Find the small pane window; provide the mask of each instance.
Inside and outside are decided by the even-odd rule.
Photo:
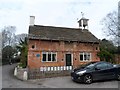
[[[52,61],[56,61],[56,54],[52,54]]]
[[[46,61],[46,54],[44,52],[43,57],[43,61]]]
[[[80,53],[80,60],[83,61],[83,53]]]
[[[87,60],[90,60],[90,53],[88,53],[87,58]]]
[[[91,53],[83,52],[84,53],[80,53],[80,61],[86,61],[91,60]]]
[[[43,57],[42,61],[50,62],[55,61],[56,61],[56,53],[50,52],[44,52],[42,53]]]
[[[51,61],[51,53],[48,53],[48,61]]]
[[[84,60],[87,60],[87,53],[84,53]]]

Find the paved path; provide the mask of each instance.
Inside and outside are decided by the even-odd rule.
[[[42,85],[53,88],[118,88],[118,81],[113,80],[111,81],[97,82],[95,82],[89,85],[80,83],[76,83],[72,81],[70,76],[65,76],[67,77],[60,77],[54,78],[50,78],[38,80],[30,80],[33,82],[37,84],[41,84],[39,83],[42,82]]]
[[[45,88],[45,86],[43,86],[39,84],[40,85],[32,83],[27,81],[23,81],[16,79],[17,78],[13,76],[13,70],[16,65],[17,64],[13,64],[11,65],[4,65],[2,68],[2,88]]]

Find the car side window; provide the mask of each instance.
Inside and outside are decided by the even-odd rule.
[[[108,69],[113,67],[112,64],[106,63],[101,63],[97,65],[96,64],[96,68],[97,68],[101,70]]]
[[[114,66],[111,64],[107,63],[107,68],[112,68]]]
[[[96,68],[102,70],[107,69],[107,64],[103,63],[96,65]]]

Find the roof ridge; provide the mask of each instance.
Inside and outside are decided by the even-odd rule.
[[[78,28],[66,27],[54,26],[41,25],[35,25],[33,26],[40,27],[46,27],[57,28],[70,29],[83,30],[80,28]],[[84,29],[87,30],[89,29]]]

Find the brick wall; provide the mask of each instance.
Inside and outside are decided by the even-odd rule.
[[[24,80],[24,72],[27,71],[27,68],[22,69],[24,68],[17,68],[17,73],[16,77],[21,80]]]
[[[100,60],[98,56],[97,58],[97,54],[99,51],[99,46],[98,44],[88,43],[71,42],[57,41],[49,41],[33,40],[29,40],[28,49],[28,67],[31,68],[39,68],[41,66],[64,66],[66,65],[65,54],[69,53],[72,54],[72,64],[73,66],[77,66],[81,64],[85,64],[87,62],[85,61],[80,61],[80,52],[87,52],[91,53],[92,57],[91,58],[92,61],[98,61]],[[44,51],[48,51],[57,52],[57,62],[42,62],[42,52]],[[35,56],[37,55],[35,54],[40,54],[40,57],[39,58]],[[35,47],[33,50],[32,45],[36,46]]]

